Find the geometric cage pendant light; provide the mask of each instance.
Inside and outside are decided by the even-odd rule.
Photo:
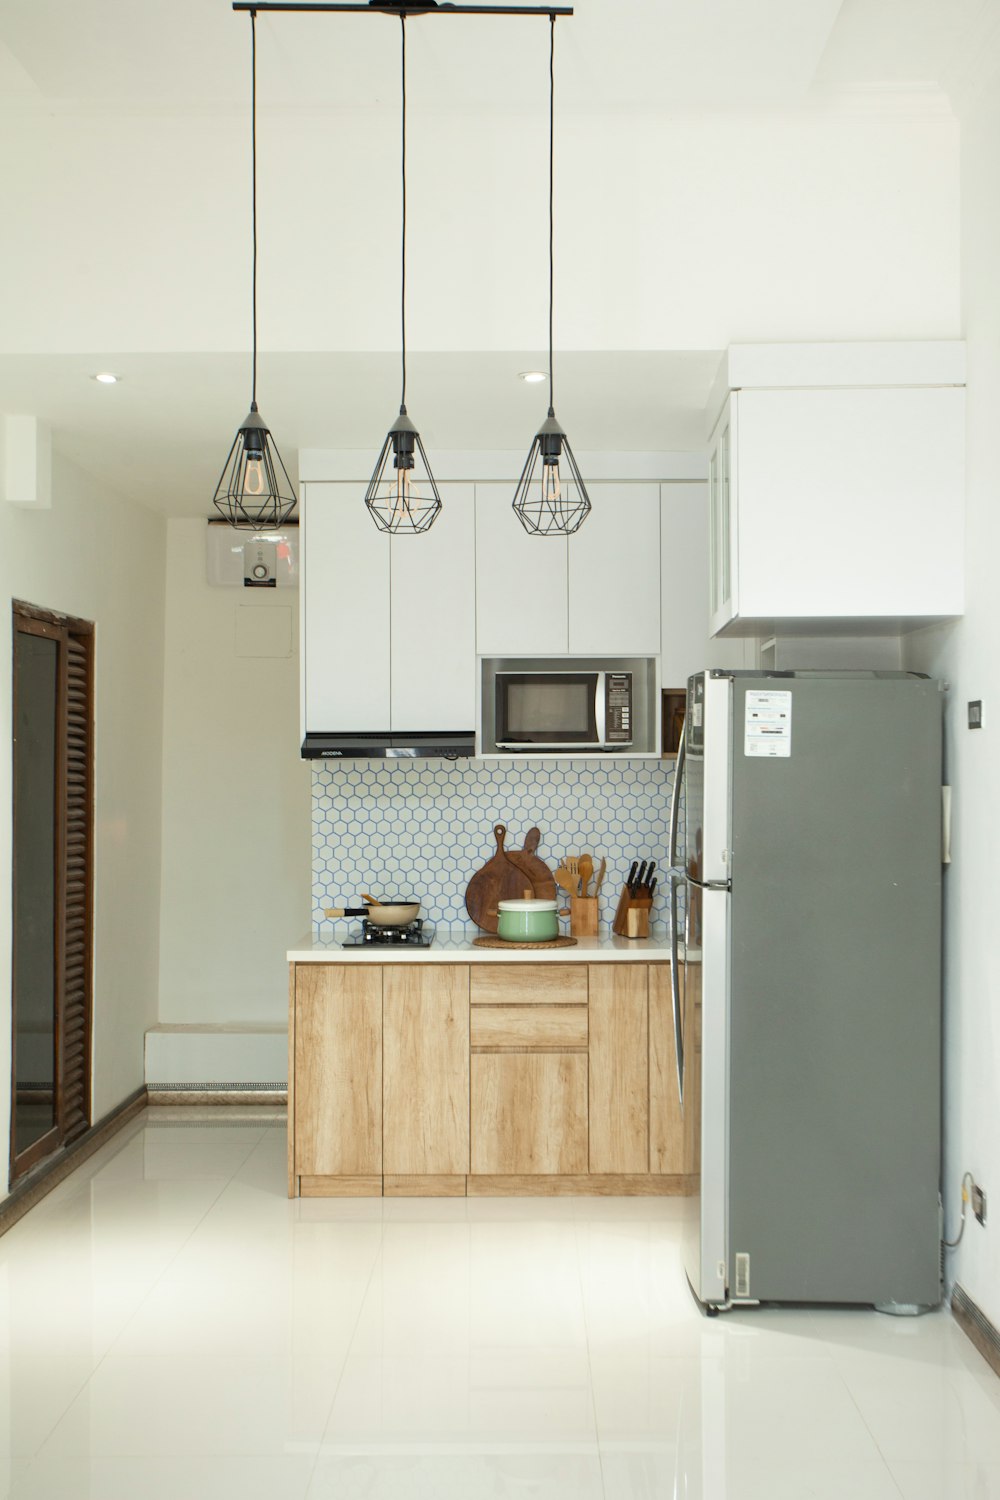
[[[213,500],[216,509],[234,528],[259,530],[280,528],[295,509],[296,499],[293,487],[279,453],[259,412],[256,399],[257,361],[257,220],[256,197],[256,69],[255,12],[251,10],[252,105],[251,112],[253,253],[252,264],[252,311],[253,333],[252,396],[250,411],[238,430],[223,469]]]
[[[553,318],[554,96],[554,42],[556,17],[553,13],[550,18],[549,253],[549,404],[547,416],[533,439],[513,500],[513,507],[527,533],[538,536],[569,535],[577,531],[591,510],[591,503],[565,432],[555,416],[553,384]]]
[[[420,534],[430,529],[443,506],[418,430],[408,415],[406,405],[406,18],[401,12],[402,128],[402,179],[401,334],[402,384],[399,415],[389,428],[365,495],[365,503],[374,522],[381,531],[392,534]]]

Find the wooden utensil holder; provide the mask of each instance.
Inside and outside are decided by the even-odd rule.
[[[577,937],[596,936],[598,932],[598,901],[596,896],[572,896],[570,902],[570,933]]]
[[[652,902],[648,896],[634,897],[626,884],[622,891],[612,925],[612,931],[618,936],[637,939],[648,938],[650,914]]]

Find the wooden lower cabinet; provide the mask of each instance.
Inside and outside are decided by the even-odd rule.
[[[294,1177],[367,1178],[382,1174],[382,970],[374,967],[299,963],[296,968],[293,990],[293,1033],[290,1054],[294,1066],[293,1117],[289,1123],[294,1133]]]
[[[648,964],[606,964],[589,966],[590,1063],[589,1098],[590,1143],[589,1170],[593,1173],[644,1173],[649,1171],[649,1109]]]
[[[649,1044],[650,1170],[655,1173],[678,1174],[691,1170],[686,1163],[690,1153],[684,1146],[685,1119],[680,1105],[676,1061],[670,967],[666,963],[649,966]]]
[[[469,1172],[469,967],[460,965],[414,966],[400,964],[383,967],[383,1171],[391,1175],[452,1176]]]
[[[632,962],[589,964],[418,964],[399,961],[382,964],[296,964],[290,982],[289,1193],[302,1196],[427,1195],[530,1193],[673,1193],[685,1191],[696,1145],[677,1101],[669,963]]]
[[[494,1175],[573,1174],[587,1172],[587,1057],[585,1053],[500,1052],[475,1054],[472,1059],[471,1120],[472,1174]]]

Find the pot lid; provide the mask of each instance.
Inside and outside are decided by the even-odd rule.
[[[558,903],[554,900],[537,898],[539,899],[520,899],[502,900],[498,902],[498,911],[504,911],[556,911]]]

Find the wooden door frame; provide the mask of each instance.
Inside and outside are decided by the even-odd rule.
[[[56,805],[56,823],[53,853],[55,881],[54,896],[55,911],[53,968],[55,997],[54,1037],[55,1124],[21,1153],[16,1153],[16,926],[12,931],[11,1014],[11,1093],[8,1185],[13,1183],[63,1144],[66,1137],[64,1115],[64,1023],[66,1004],[66,890],[68,799],[68,662],[70,637],[86,640],[88,653],[87,706],[88,752],[85,785],[86,871],[85,938],[86,1032],[86,1117],[90,1119],[92,1010],[94,757],[93,652],[94,623],[14,600],[12,604],[12,731],[17,722],[17,683],[16,652],[18,635],[26,634],[56,641],[59,647],[57,662]],[[16,904],[16,843],[12,836],[11,851],[12,907]],[[15,783],[12,798],[12,833],[16,829],[17,796]]]

